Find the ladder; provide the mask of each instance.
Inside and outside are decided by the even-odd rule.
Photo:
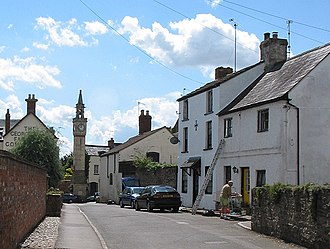
[[[211,165],[208,170],[201,188],[197,196],[192,209],[192,215],[195,215],[200,204],[202,198],[204,194],[210,180],[213,172],[221,153],[225,140],[223,139],[221,139],[218,145],[218,147],[213,158]]]

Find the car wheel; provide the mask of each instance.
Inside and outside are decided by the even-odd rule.
[[[134,200],[132,201],[131,202],[131,208],[134,209],[135,208],[135,204]]]
[[[151,205],[149,201],[147,204],[147,210],[148,212],[152,212],[153,210],[152,206]]]
[[[70,199],[68,202],[68,203],[72,203],[74,201]]]
[[[177,213],[179,211],[179,207],[174,207],[172,210],[172,212]]]
[[[136,200],[135,205],[135,210],[137,211],[141,210],[140,209],[138,202]]]
[[[124,204],[122,200],[120,200],[119,203],[120,207],[123,208],[124,208]]]

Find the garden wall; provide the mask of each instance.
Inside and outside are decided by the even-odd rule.
[[[12,154],[6,151],[0,150],[0,248],[9,249],[15,249],[18,245],[44,218],[46,214],[46,202],[47,180],[47,170],[17,158]]]
[[[320,249],[323,248],[329,248],[330,242],[330,185],[321,186],[307,185],[302,187],[283,187],[275,188],[270,187],[256,188],[252,190],[252,222],[251,227],[253,231],[272,236],[310,248]]]
[[[140,179],[140,182],[141,186],[153,185],[160,184],[165,185],[169,185],[175,188],[177,187],[177,167],[164,167],[166,168],[151,169],[141,168],[137,168],[135,173],[136,177]]]

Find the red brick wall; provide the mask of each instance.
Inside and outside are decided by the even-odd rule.
[[[13,249],[17,247],[18,243],[22,241],[43,219],[46,213],[47,170],[19,159],[7,151],[0,150],[0,248],[7,249]]]

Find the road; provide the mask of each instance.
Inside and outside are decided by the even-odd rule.
[[[272,249],[285,248],[296,249],[301,247],[253,232],[239,226],[237,221],[222,220],[217,217],[209,217],[182,212],[176,213],[156,211],[152,213],[144,211],[136,211],[128,207],[121,208],[117,205],[111,205],[91,203],[78,205],[82,212],[84,212],[102,237],[109,249],[198,249],[202,248],[211,249],[233,248],[238,249],[244,249],[248,248],[252,249]]]

